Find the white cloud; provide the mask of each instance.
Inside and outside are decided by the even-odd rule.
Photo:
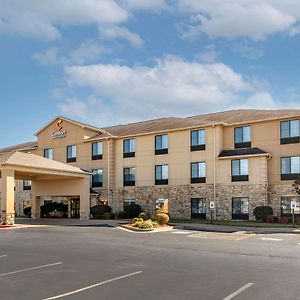
[[[126,7],[127,7],[131,10],[142,10],[159,11],[169,9],[169,5],[163,0],[121,0],[120,2]]]
[[[264,51],[258,46],[257,45],[253,46],[252,47],[249,43],[243,42],[242,43],[238,43],[233,45],[233,51],[242,54],[240,55],[249,59],[257,59],[263,56],[264,55]]]
[[[40,64],[44,66],[69,65],[72,64],[81,65],[88,62],[92,62],[96,61],[110,50],[94,41],[88,40],[82,43],[79,47],[69,51],[67,55],[63,56],[59,51],[57,47],[50,48],[43,52],[37,52],[33,54],[33,58]]]
[[[47,41],[51,41],[60,38],[61,34],[59,30],[59,26],[89,25],[90,24],[118,24],[127,21],[131,13],[124,9],[113,0],[84,0],[63,0],[57,1],[45,0],[41,1],[29,0],[24,1],[16,0],[0,0],[0,32],[7,33],[16,33],[25,37],[38,38]]]
[[[115,38],[123,39],[127,40],[133,47],[137,48],[141,48],[143,44],[143,41],[139,35],[130,31],[126,28],[118,26],[110,26],[104,27],[106,26],[100,26],[99,29],[101,36],[107,39],[117,39]]]
[[[222,37],[231,39],[243,36],[256,40],[264,39],[266,36],[285,31],[295,33],[294,27],[300,19],[300,2],[291,0],[255,0],[251,1],[245,0],[230,0],[226,1],[222,0],[205,0],[201,1],[195,0],[178,0],[178,4],[179,10],[192,14],[191,20],[186,26],[186,30],[180,34],[185,38],[191,38],[202,33],[205,33],[212,37]]]
[[[259,90],[249,81],[226,65],[221,63],[202,64],[197,62],[187,62],[180,58],[168,56],[160,60],[152,67],[144,66],[129,67],[115,64],[101,64],[86,66],[74,66],[65,68],[65,73],[71,88],[81,87],[90,88],[94,100],[68,100],[62,104],[63,112],[73,113],[73,102],[76,116],[79,116],[77,111],[87,113],[92,110],[99,120],[104,124],[112,123],[112,116],[118,116],[118,122],[124,122],[171,115],[191,115],[198,114],[235,107],[259,105],[271,106],[276,104],[271,95],[265,90]],[[100,101],[94,99],[106,99]],[[84,118],[84,114],[79,117]]]
[[[211,63],[215,62],[218,56],[218,54],[216,50],[215,49],[214,45],[209,45],[205,47],[204,51],[201,52],[195,57],[199,60],[206,63]]]

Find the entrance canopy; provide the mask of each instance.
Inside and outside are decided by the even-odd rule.
[[[85,219],[89,218],[89,205],[90,173],[84,171],[79,168],[32,154],[20,152],[13,152],[0,155],[0,167],[1,183],[0,187],[1,197],[1,215],[2,223],[10,225],[14,223],[14,180],[31,180],[32,184],[31,192],[32,194],[32,212],[31,214],[33,218],[39,218],[39,197],[44,196],[75,196],[80,197],[80,218]]]

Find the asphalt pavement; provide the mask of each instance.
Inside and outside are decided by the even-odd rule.
[[[174,230],[170,232],[150,233],[134,233],[102,224],[95,226],[89,224],[78,226],[42,226],[0,230],[0,299],[97,299],[124,300],[146,299],[180,300],[187,299],[238,299],[242,300],[291,299],[300,299],[299,275],[300,265],[300,235],[290,234],[265,234],[201,232],[185,230]]]

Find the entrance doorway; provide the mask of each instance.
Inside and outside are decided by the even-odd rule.
[[[78,198],[73,198],[69,201],[71,201],[70,210],[70,214],[71,218],[79,218],[80,216],[80,199]]]
[[[191,219],[206,219],[206,199],[204,198],[192,198],[191,201]]]

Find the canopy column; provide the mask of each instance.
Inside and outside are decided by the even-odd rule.
[[[15,218],[14,201],[14,186],[15,174],[14,170],[10,169],[6,169],[5,168],[1,169],[1,223],[7,225],[14,225]]]

